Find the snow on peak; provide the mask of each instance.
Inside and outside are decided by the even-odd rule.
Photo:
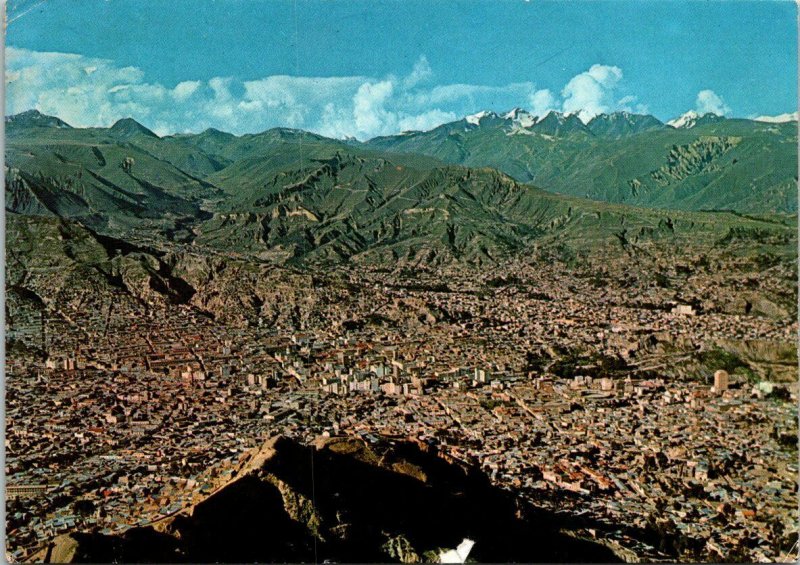
[[[469,123],[478,126],[483,118],[495,116],[494,112],[486,111],[480,111],[478,113],[466,116],[465,120]]]
[[[622,119],[623,120],[630,120],[636,116],[628,111],[619,111],[617,112],[613,112],[609,114],[599,114],[598,117],[605,117],[606,119],[614,121]]]
[[[516,107],[502,116],[505,119],[510,119],[516,121],[523,120],[527,118],[536,118],[529,111]]]
[[[450,563],[461,564],[465,563],[475,543],[474,541],[467,538],[464,538],[457,548],[442,552],[440,555],[440,563]]]
[[[685,128],[687,129],[693,127],[696,123],[700,116],[695,110],[690,110],[685,113],[677,118],[674,119],[667,122],[667,125],[671,126],[675,128]]]
[[[583,122],[583,121],[580,117],[580,113],[579,111],[563,113],[555,110],[550,110],[541,117],[537,119],[537,123],[544,121],[548,117],[552,116],[552,119],[555,119],[559,124],[563,124],[572,118],[573,119],[577,119]]]
[[[770,123],[781,123],[794,122],[798,121],[798,112],[791,113],[787,113],[774,116],[768,116],[764,115],[754,118],[754,121]]]
[[[503,115],[503,119],[510,119],[514,125],[523,128],[528,128],[536,124],[537,118],[525,110],[517,107],[513,109],[509,112]]]

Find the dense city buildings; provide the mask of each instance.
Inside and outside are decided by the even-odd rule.
[[[151,524],[187,509],[230,479],[243,456],[271,436],[283,435],[309,442],[320,436],[394,437],[433,445],[443,457],[481,468],[495,483],[541,507],[585,518],[593,535],[619,552],[652,559],[680,558],[778,560],[797,538],[797,382],[785,376],[794,370],[793,341],[798,325],[792,320],[703,309],[694,316],[675,310],[659,285],[600,286],[557,263],[530,268],[521,262],[490,274],[420,273],[413,279],[379,270],[338,273],[354,286],[347,300],[324,301],[335,288],[313,288],[320,304],[295,327],[221,323],[186,306],[142,302],[119,290],[106,295],[74,287],[40,313],[16,311],[6,335],[19,346],[7,356],[6,457],[9,558],[24,561],[61,533],[78,530],[118,533],[130,527]],[[705,294],[710,301],[732,283],[719,271],[723,284]]]

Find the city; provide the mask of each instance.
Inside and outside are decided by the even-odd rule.
[[[672,292],[655,284],[622,289],[597,285],[558,264],[532,267],[521,262],[472,280],[456,270],[445,278],[453,288],[435,288],[433,273],[409,280],[380,270],[345,276],[358,289],[349,300],[332,300],[296,327],[280,330],[244,324],[220,324],[188,307],[140,303],[121,290],[104,296],[91,289],[69,289],[52,311],[16,318],[7,336],[47,352],[43,361],[11,353],[7,359],[7,471],[9,493],[20,492],[9,508],[10,556],[24,562],[56,535],[77,528],[112,533],[157,522],[189,507],[224,483],[245,454],[276,433],[308,442],[319,436],[395,437],[434,445],[442,456],[480,467],[496,483],[544,506],[589,517],[605,530],[593,533],[619,552],[653,558],[777,559],[796,534],[796,383],[793,379],[795,321],[712,310],[740,278],[722,265],[719,272],[691,274],[692,288],[709,299],[702,314],[670,303]],[[779,348],[756,372],[730,354],[715,356],[711,345],[728,341]],[[769,281],[792,280],[779,264]],[[318,300],[337,292],[321,286]],[[779,383],[764,379],[764,366]]]
[[[669,0],[600,2],[271,0],[85,0],[78,2],[12,0],[5,7],[4,231],[5,557],[9,563],[566,563],[790,562],[798,558],[800,466],[798,462],[798,7],[794,3]]]

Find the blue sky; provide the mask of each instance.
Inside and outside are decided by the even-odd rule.
[[[80,126],[107,125],[128,114],[160,133],[201,130],[209,126],[241,134],[281,125],[308,129],[328,135],[365,138],[407,129],[426,129],[483,109],[502,111],[518,106],[540,113],[550,110],[577,111],[584,120],[601,111],[626,110],[651,113],[664,121],[693,108],[746,117],[794,112],[797,105],[797,13],[790,1],[594,1],[590,2],[406,0],[216,0],[9,0],[6,45],[7,114],[35,108]]]

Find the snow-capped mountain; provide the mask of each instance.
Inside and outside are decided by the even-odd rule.
[[[575,132],[581,132],[590,133],[587,127],[579,118],[577,113],[563,113],[551,110],[543,116],[537,119],[534,129],[538,132],[549,135],[560,135]]]
[[[616,138],[639,133],[645,131],[665,128],[664,124],[656,118],[650,115],[636,114],[624,111],[607,114],[603,113],[597,115],[588,122],[587,126],[593,134],[607,137]]]
[[[492,111],[481,111],[475,114],[469,115],[464,118],[467,123],[475,126],[488,125],[488,124],[497,125],[511,125],[523,128],[527,128],[531,127],[537,122],[538,118],[522,108],[516,107],[510,111],[500,115]]]
[[[774,116],[769,116],[765,115],[754,118],[754,122],[755,121],[770,123],[779,123],[798,122],[798,112],[794,112],[792,113],[787,113]]]
[[[466,122],[473,125],[478,126],[480,125],[481,121],[487,118],[497,118],[498,116],[495,112],[487,111],[482,111],[465,117]]]
[[[504,114],[500,115],[492,111],[483,111],[464,117],[469,129],[491,126],[506,128],[511,134],[522,133],[530,134],[534,132],[547,135],[558,135],[578,131],[589,132],[586,126],[579,118],[577,113],[563,113],[555,111],[548,111],[544,116],[538,117],[521,108],[516,108]]]
[[[685,113],[679,117],[674,119],[667,122],[667,125],[671,126],[675,128],[690,128],[694,126],[696,121],[699,117],[699,115],[695,110],[690,110]]]
[[[523,128],[528,128],[534,125],[538,118],[525,110],[517,107],[503,115],[503,119],[511,120],[514,125]]]
[[[679,117],[667,122],[667,125],[677,128],[689,129],[698,125],[720,121],[726,119],[723,117],[710,112],[702,115],[693,110],[690,110]]]

